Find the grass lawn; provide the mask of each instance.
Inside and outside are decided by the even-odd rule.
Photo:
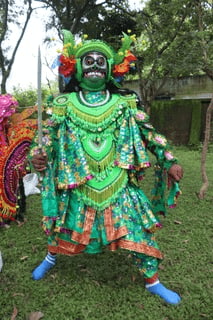
[[[201,201],[197,199],[196,194],[201,185],[200,162],[200,151],[191,151],[184,148],[175,148],[175,153],[180,160],[185,172],[184,178],[181,184],[182,194],[179,199],[177,208],[169,210],[168,218],[162,219],[164,228],[159,231],[157,236],[158,242],[165,256],[160,268],[160,280],[168,287],[178,292],[182,297],[181,304],[177,306],[167,305],[159,298],[145,291],[142,278],[132,266],[131,261],[127,252],[120,251],[113,253],[106,251],[98,255],[80,255],[72,257],[59,256],[56,267],[42,280],[38,281],[31,280],[31,272],[46,255],[46,238],[40,227],[41,214],[40,195],[31,196],[27,197],[27,211],[25,216],[27,220],[21,227],[14,223],[7,229],[0,229],[0,249],[2,253],[4,264],[0,277],[0,320],[22,320],[29,319],[29,313],[38,311],[43,312],[43,320],[170,320],[198,320],[213,319],[212,262],[212,232],[213,196],[213,152],[208,152],[207,163],[207,172],[209,179],[209,189],[205,199]],[[152,177],[153,170],[149,168],[144,187],[148,195],[151,187],[149,182]],[[11,317],[15,307],[18,315]],[[34,320],[39,319],[38,317],[30,318]]]

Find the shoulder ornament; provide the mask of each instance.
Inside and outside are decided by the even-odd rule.
[[[58,123],[62,122],[65,118],[67,114],[67,107],[69,103],[69,94],[63,94],[65,95],[60,95],[55,98],[50,102],[48,102],[46,112],[49,115],[51,115],[52,120],[57,123]]]

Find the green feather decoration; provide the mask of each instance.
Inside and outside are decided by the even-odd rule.
[[[73,35],[69,30],[63,29],[62,31],[63,37],[63,39],[64,47],[65,45],[67,50],[68,56],[74,55],[76,50],[75,47],[75,40]]]
[[[130,36],[123,32],[122,46],[121,47],[115,55],[114,58],[114,63],[117,64],[121,63],[123,60],[124,59],[126,50],[129,50],[132,42],[133,41]]]

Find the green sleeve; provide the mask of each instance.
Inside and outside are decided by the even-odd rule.
[[[149,117],[144,111],[138,110],[135,116],[137,122],[140,128],[142,140],[145,142],[147,148],[151,153],[155,155],[157,161],[155,165],[155,178],[154,187],[152,191],[152,201],[153,211],[156,213],[166,214],[166,206],[172,208],[176,206],[176,200],[179,194],[181,194],[178,183],[173,181],[170,186],[168,183],[168,171],[171,166],[175,163],[177,163],[177,158],[175,158],[171,150],[172,149],[166,138],[155,130],[155,129],[149,122]],[[166,200],[166,192],[169,188],[169,194]]]

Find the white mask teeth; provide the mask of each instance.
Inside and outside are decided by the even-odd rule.
[[[105,77],[105,73],[98,71],[89,71],[91,72],[87,72],[84,74],[86,78],[94,77],[103,78]]]

